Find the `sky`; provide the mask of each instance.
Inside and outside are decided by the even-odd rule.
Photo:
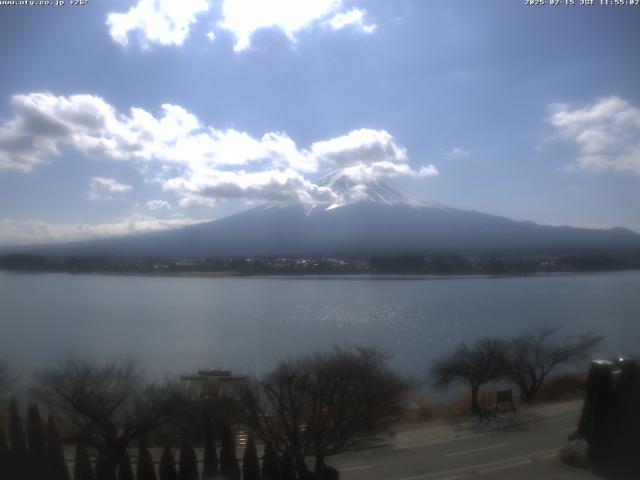
[[[603,228],[620,226],[640,231],[640,27],[640,6],[565,5],[526,6],[524,1],[482,0],[366,0],[90,0],[84,5],[0,5],[0,245],[73,240],[171,228],[223,217],[262,203],[330,203],[333,193],[316,182],[330,171],[344,168],[360,181],[383,179],[420,200],[547,224]]]

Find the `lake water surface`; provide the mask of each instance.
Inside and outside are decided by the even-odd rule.
[[[272,367],[284,355],[342,344],[378,345],[393,355],[393,366],[417,377],[424,376],[434,358],[451,350],[457,343],[483,335],[507,336],[521,332],[529,326],[547,322],[563,326],[567,334],[589,330],[606,335],[603,354],[627,354],[640,351],[640,272],[495,278],[477,277],[438,278],[420,277],[299,277],[189,278],[0,272],[0,356],[8,360],[16,371],[23,374],[45,367],[69,350],[106,355],[135,354],[153,374],[184,372],[207,367],[225,367],[237,370],[260,372]]]

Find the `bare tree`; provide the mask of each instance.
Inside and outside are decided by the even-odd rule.
[[[354,348],[350,349],[336,347],[332,351],[300,356],[283,361],[260,381],[250,381],[240,387],[240,398],[246,410],[246,422],[264,442],[281,452],[292,456],[299,478],[313,478],[313,474],[307,470],[305,461],[308,456],[315,460],[315,477],[325,468],[324,461],[327,456],[337,454],[354,447],[368,437],[385,429],[394,421],[411,384],[387,368],[387,358],[375,349]]]
[[[110,471],[114,471],[131,441],[146,434],[167,422],[179,401],[179,388],[170,382],[156,384],[147,382],[135,360],[118,359],[101,362],[91,358],[69,354],[55,366],[39,374],[39,387],[35,392],[50,405],[66,415],[69,424],[75,428],[75,433],[84,443],[97,449]]]
[[[476,340],[471,347],[465,343],[461,344],[453,353],[437,361],[432,368],[432,375],[435,385],[442,388],[458,381],[466,382],[471,390],[471,413],[478,414],[481,410],[478,398],[479,389],[484,384],[490,381],[495,380],[505,375],[507,355],[507,343],[500,339],[491,337],[487,337]]]
[[[533,329],[511,340],[509,347],[508,375],[519,388],[522,401],[528,403],[533,402],[549,374],[555,369],[561,366],[573,364],[586,360],[602,341],[602,337],[588,333],[575,336],[567,336],[563,338],[558,338],[558,328],[545,325]]]
[[[11,371],[8,362],[0,359],[0,400],[9,391],[15,380],[11,373]]]

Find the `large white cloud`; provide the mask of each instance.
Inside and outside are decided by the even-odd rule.
[[[335,30],[351,27],[363,33],[372,33],[376,26],[365,21],[366,11],[359,8],[345,9],[342,0],[222,0],[222,17],[218,23],[218,27],[232,32],[236,38],[234,49],[237,53],[251,47],[251,38],[256,31],[266,28],[278,28],[291,40],[295,42],[297,33],[316,24]],[[143,48],[152,44],[169,45],[181,45],[189,35],[191,28],[201,15],[211,10],[211,0],[140,0],[125,13],[112,13],[108,15],[107,23],[111,37],[122,46],[128,46],[130,33],[137,33]],[[215,32],[209,31],[206,35],[211,42],[215,39]]]
[[[111,237],[121,235],[167,230],[198,223],[202,221],[186,218],[180,218],[162,219],[148,216],[134,215],[109,223],[91,224],[53,224],[39,220],[0,219],[0,245],[16,245],[41,244]]]
[[[142,46],[146,47],[154,43],[165,45],[181,45],[189,35],[191,25],[194,24],[198,15],[209,10],[209,0],[139,0],[139,2],[125,13],[110,13],[107,18],[107,23],[111,37],[118,43],[124,46],[128,45],[130,32],[137,32]]]
[[[414,170],[409,164],[407,151],[386,130],[358,129],[338,137],[313,143],[309,148],[301,148],[284,132],[268,132],[258,139],[247,133],[231,129],[224,130],[205,125],[194,115],[180,106],[163,104],[157,116],[139,108],[131,108],[128,113],[120,113],[103,99],[92,95],[57,96],[50,93],[33,93],[11,97],[15,113],[13,118],[0,124],[0,169],[11,169],[27,172],[61,154],[63,148],[74,149],[91,158],[133,162],[144,167],[139,169],[148,180],[158,182],[165,191],[174,193],[182,206],[197,204],[210,205],[224,199],[238,199],[246,201],[282,201],[297,200],[308,203],[332,201],[332,193],[325,187],[319,187],[309,180],[310,175],[333,169],[348,167],[346,172],[354,178],[376,178],[400,176],[430,176],[438,173],[434,166]],[[131,187],[112,179],[96,176],[91,183],[91,196],[95,199],[111,198],[113,194],[126,193]]]
[[[604,98],[582,108],[574,108],[566,104],[555,104],[551,106],[553,112],[547,120],[558,129],[560,136],[575,143],[578,148],[578,157],[569,168],[596,171],[611,170],[633,172],[640,175],[640,110],[622,98],[614,96]]]
[[[297,33],[309,27],[320,20],[327,19],[327,23],[334,31],[349,26],[354,26],[363,32],[372,33],[376,26],[365,24],[364,17],[366,13],[363,9],[355,9],[345,12],[341,0],[269,0],[224,0],[221,27],[233,32],[237,40],[234,47],[234,51],[241,51],[250,47],[252,35],[259,29],[274,27],[279,28],[291,41],[295,41]]]
[[[389,161],[380,161],[369,164],[361,163],[344,168],[343,173],[355,181],[361,183],[373,181],[385,178],[389,178],[402,176],[417,177],[426,177],[437,176],[439,173],[436,167],[433,165],[424,166],[417,170],[412,169],[407,163],[396,163]]]
[[[394,162],[403,162],[407,160],[407,151],[396,144],[391,134],[383,130],[359,129],[351,132],[346,135],[323,141],[312,143],[311,152],[319,161],[333,164],[338,167],[359,163],[371,164],[371,163],[387,161]]]
[[[168,179],[164,184],[164,189],[178,194],[181,198],[180,202],[181,206],[189,206],[194,204],[211,206],[221,199],[239,199],[247,201],[264,201],[277,203],[281,202],[300,201],[304,203],[330,203],[336,199],[333,193],[328,187],[320,187],[307,180],[290,168],[284,171],[240,172],[218,171],[203,172],[193,171],[184,176]]]

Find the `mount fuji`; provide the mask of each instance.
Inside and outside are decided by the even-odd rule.
[[[213,256],[313,256],[344,255],[361,256],[415,254],[502,255],[566,255],[640,252],[640,235],[628,229],[616,228],[604,230],[540,225],[488,214],[451,208],[437,203],[423,203],[410,198],[382,180],[363,180],[342,171],[334,171],[316,183],[333,191],[335,200],[326,204],[278,204],[264,205],[221,219],[168,231],[20,249],[24,251],[54,255],[116,255],[122,257],[142,257],[155,256],[189,258]]]

